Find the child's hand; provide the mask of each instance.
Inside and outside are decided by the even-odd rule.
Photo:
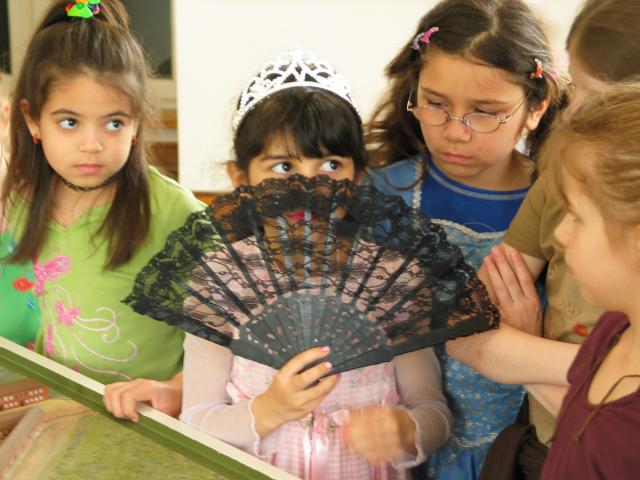
[[[166,414],[176,417],[180,414],[182,402],[182,374],[179,374],[169,381],[163,382],[145,379],[137,379],[127,382],[120,382],[106,385],[103,401],[107,410],[117,418],[129,419],[135,422],[139,421],[139,415],[136,409],[136,402],[144,402]]]
[[[542,317],[542,311],[539,297],[534,285],[533,279],[520,253],[514,249],[510,251],[507,258],[503,249],[499,247],[494,247],[490,256],[485,257],[484,264],[496,298],[497,305],[500,311],[502,320],[517,328],[536,335],[541,335]]]
[[[388,462],[400,457],[403,452],[416,455],[415,438],[416,429],[414,421],[405,409],[390,407],[369,407],[353,413],[350,423],[344,427],[344,437],[348,444],[360,455],[372,463]]]
[[[308,350],[297,355],[284,365],[275,377],[266,392],[256,397],[253,403],[252,408],[256,423],[256,430],[259,436],[263,438],[284,423],[300,419],[308,414],[331,392],[338,382],[340,376],[336,375],[320,379],[333,367],[327,362],[321,363],[301,373],[305,366],[329,354],[329,347],[322,347]],[[313,384],[319,380],[318,385]]]

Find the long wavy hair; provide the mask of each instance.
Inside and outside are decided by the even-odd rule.
[[[531,157],[535,157],[537,150],[558,110],[564,104],[563,83],[552,71],[552,62],[548,38],[542,25],[531,9],[521,0],[443,0],[425,15],[398,54],[386,67],[385,73],[390,85],[387,94],[374,111],[367,129],[367,144],[372,153],[372,162],[379,166],[415,156],[426,150],[418,121],[405,109],[410,93],[417,83],[422,68],[429,59],[429,49],[433,47],[448,54],[455,55],[480,64],[495,67],[508,72],[516,83],[523,87],[527,96],[527,104],[530,111],[545,99],[549,99],[549,106],[537,129],[528,135],[528,145]],[[413,50],[412,45],[415,36],[435,26],[440,29],[430,38],[430,43],[419,51]],[[535,71],[535,58],[540,60],[544,68],[543,79],[531,78],[530,74]]]

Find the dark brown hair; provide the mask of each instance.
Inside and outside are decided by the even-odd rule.
[[[126,164],[117,175],[115,196],[104,221],[97,233],[107,237],[109,252],[105,268],[114,268],[127,262],[147,237],[150,220],[150,204],[148,178],[149,148],[146,132],[155,111],[147,87],[149,71],[142,49],[129,30],[127,13],[119,0],[102,0],[100,13],[90,19],[69,18],[65,10],[68,0],[53,2],[30,41],[13,95],[11,119],[11,147],[12,157],[4,184],[1,202],[15,201],[19,195],[28,201],[29,209],[24,231],[11,257],[11,261],[25,261],[33,259],[45,243],[55,182],[59,180],[45,158],[42,146],[34,144],[22,113],[21,102],[26,99],[31,118],[38,119],[52,87],[60,82],[78,75],[84,75],[120,92],[128,98],[139,125],[137,133],[138,142],[133,146]]]
[[[566,41],[566,46],[573,56],[577,57],[590,75],[604,81],[613,82],[618,82],[640,74],[640,31],[638,27],[640,22],[640,3],[636,0],[589,0],[575,18]]]
[[[270,142],[279,135],[282,139],[294,143],[286,146],[292,155],[319,158],[329,155],[352,157],[356,170],[363,170],[367,165],[368,158],[363,139],[363,128],[359,116],[351,105],[336,95],[322,89],[311,87],[293,87],[272,94],[255,106],[243,119],[234,137],[234,149],[239,168],[246,172],[252,159],[264,152]]]
[[[550,99],[549,107],[538,127],[528,138],[530,153],[533,157],[561,103],[563,89],[560,81],[552,72],[552,63],[548,39],[542,25],[526,3],[520,0],[443,0],[425,15],[398,54],[387,66],[385,73],[390,82],[390,87],[387,95],[374,111],[367,135],[367,145],[373,150],[376,163],[382,165],[411,157],[425,150],[419,123],[405,108],[411,91],[417,83],[421,69],[428,60],[428,50],[433,47],[447,54],[458,55],[471,61],[501,69],[511,74],[514,81],[523,86],[530,110],[545,99]],[[411,47],[415,36],[435,26],[440,29],[431,36],[429,44],[416,51]],[[540,60],[544,68],[543,79],[531,78],[531,73],[536,69],[535,58]]]

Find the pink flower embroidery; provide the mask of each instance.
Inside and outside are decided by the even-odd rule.
[[[80,313],[80,309],[78,307],[74,307],[69,310],[65,310],[64,306],[61,301],[56,301],[55,306],[58,316],[57,318],[58,322],[66,325],[71,326],[76,317],[77,318]]]
[[[48,355],[53,355],[55,352],[55,348],[53,344],[53,326],[48,324],[47,328],[47,332],[45,340],[44,349],[45,347],[45,353]]]
[[[56,256],[51,260],[43,264],[41,264],[36,261],[33,266],[35,275],[35,293],[39,296],[43,295],[45,290],[45,283],[48,281],[54,280],[61,275],[69,271],[72,262],[70,258],[66,256]]]

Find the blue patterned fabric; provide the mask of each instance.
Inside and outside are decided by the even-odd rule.
[[[497,192],[475,189],[453,181],[430,165],[422,185],[414,186],[418,169],[415,160],[404,160],[372,174],[372,181],[381,191],[402,196],[408,204],[414,206],[414,188],[422,188],[420,208],[433,220],[444,226],[450,241],[461,248],[469,264],[479,269],[484,257],[489,254],[491,247],[500,243],[508,225],[526,194],[526,189],[510,192]],[[441,365],[443,388],[453,414],[454,420],[451,439],[428,459],[426,478],[441,480],[473,480],[478,478],[487,451],[497,434],[514,421],[525,391],[519,386],[498,384],[487,379],[469,367],[447,355],[443,345],[435,349]]]

